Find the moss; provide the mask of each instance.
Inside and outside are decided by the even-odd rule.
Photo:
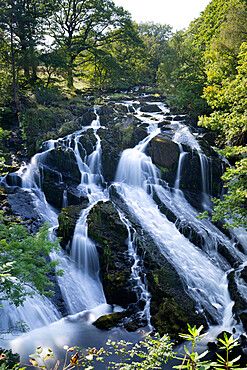
[[[57,230],[57,235],[62,238],[61,239],[60,243],[63,248],[65,248],[68,242],[72,240],[74,232],[75,227],[78,219],[83,208],[84,207],[80,205],[78,206],[71,206],[63,208],[58,218],[59,226]]]
[[[121,312],[117,312],[115,313],[102,316],[96,320],[93,324],[94,325],[99,329],[106,330],[108,330],[112,328],[117,326],[125,317],[126,315],[125,311]]]
[[[23,137],[26,141],[28,148],[28,154],[33,155],[37,149],[36,141],[42,136],[42,141],[44,138],[44,134],[47,140],[46,133],[49,131],[55,128],[55,129],[59,127],[66,121],[71,120],[72,116],[70,111],[65,109],[57,108],[49,109],[51,108],[44,107],[40,107],[32,108],[28,109],[20,115],[20,126],[22,127]]]

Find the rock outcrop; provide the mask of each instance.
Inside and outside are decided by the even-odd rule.
[[[139,326],[143,326],[143,322],[139,322],[135,314],[144,302],[140,302],[134,292],[134,283],[131,279],[131,268],[133,261],[129,258],[127,250],[126,239],[128,235],[126,227],[121,221],[117,212],[112,203],[108,202],[100,202],[93,207],[88,216],[88,229],[89,235],[97,244],[99,252],[102,280],[105,293],[108,303],[120,305],[127,309],[119,314],[114,316],[110,315],[105,316],[97,320],[96,326],[103,329],[107,329],[120,321],[124,321],[126,328],[132,330],[127,318],[131,318],[135,329]],[[179,332],[187,329],[187,322],[198,325],[203,323],[206,327],[205,319],[202,315],[195,312],[195,304],[188,296],[178,275],[174,269],[160,253],[153,241],[148,235],[144,235],[138,225],[134,225],[140,230],[136,235],[139,254],[142,256],[143,271],[140,278],[146,277],[147,287],[151,295],[151,306],[152,324],[156,330],[163,334],[168,332],[177,338]]]

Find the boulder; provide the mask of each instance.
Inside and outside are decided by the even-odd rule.
[[[137,312],[144,307],[144,302],[138,301],[134,289],[133,282],[130,281],[132,261],[128,258],[126,239],[128,235],[126,227],[121,221],[117,212],[111,202],[99,202],[90,212],[88,218],[88,231],[89,235],[96,243],[99,250],[102,279],[107,302],[113,304],[119,304],[128,310],[123,314],[124,318],[117,315],[119,320],[127,330],[135,330],[139,327],[147,325],[138,316]],[[207,325],[203,316],[195,312],[195,303],[192,301],[184,290],[183,284],[175,270],[160,252],[151,238],[135,223],[136,240],[138,252],[142,257],[139,263],[142,264],[142,270],[146,277],[146,281],[148,286],[148,290],[151,294],[151,306],[152,324],[160,334],[172,333],[173,337],[178,338],[178,333],[187,329],[187,321],[193,325]],[[102,328],[107,328],[112,327],[115,317],[111,315],[99,320],[97,324]],[[115,202],[120,205],[122,202]]]
[[[44,160],[44,164],[45,166],[62,174],[62,178],[67,181],[72,181],[76,183],[77,185],[80,184],[81,176],[77,163],[75,156],[72,150],[59,146],[59,147],[55,149],[48,152]]]
[[[89,129],[84,133],[82,135],[79,140],[79,141],[82,145],[85,151],[81,153],[83,159],[85,156],[86,155],[90,155],[93,151],[96,144],[96,138],[94,134],[93,129]]]
[[[93,324],[94,325],[99,329],[104,330],[108,330],[119,325],[126,316],[126,315],[125,311],[121,312],[118,312],[111,314],[104,315],[98,318]]]
[[[74,206],[70,206],[63,208],[58,218],[59,225],[57,231],[57,236],[61,238],[60,243],[63,249],[70,249],[70,245],[72,241],[76,224],[80,216],[81,210],[87,207],[86,201],[84,204]]]
[[[160,113],[163,111],[155,104],[143,104],[141,107],[141,112],[156,113]]]
[[[172,337],[178,339],[178,334],[187,330],[187,323],[194,325],[202,325],[207,326],[204,316],[195,312],[195,302],[187,295],[182,282],[179,276],[175,270],[171,265],[159,251],[159,250],[152,240],[146,235],[142,242],[141,248],[144,258],[143,262],[146,273],[146,277],[148,284],[148,289],[151,294],[151,303],[150,307],[151,315],[151,323],[160,334],[170,333]]]
[[[227,276],[228,280],[228,288],[231,299],[235,302],[233,308],[233,312],[237,321],[241,320],[242,323],[245,329],[246,330],[247,330],[246,309],[246,302],[244,298],[241,295],[238,289],[238,286],[236,282],[235,277],[236,272],[235,271],[231,271]]]
[[[109,182],[113,181],[115,176],[116,171],[121,154],[124,149],[133,147],[139,143],[143,139],[147,136],[146,130],[142,128],[134,126],[132,123],[135,122],[135,118],[128,117],[130,118],[123,118],[122,122],[117,122],[115,126],[108,126],[106,130],[102,128],[98,130],[98,133],[101,138],[102,158],[102,173],[106,181]]]
[[[150,152],[153,163],[168,170],[174,167],[174,165],[176,169],[177,165],[179,156],[179,148],[177,144],[170,140],[162,137],[161,136],[157,136],[151,140],[151,147]]]
[[[83,126],[87,126],[91,124],[93,120],[97,119],[96,118],[96,114],[95,114],[93,109],[90,109],[78,118],[78,122]]]
[[[35,208],[31,194],[28,193],[21,189],[16,188],[12,189],[7,187],[7,199],[6,197],[7,202],[5,205],[4,209],[16,216],[21,218],[22,222],[27,228],[27,230],[31,233],[37,232],[43,223],[38,213]],[[5,203],[1,201],[2,205]]]
[[[89,213],[88,218],[88,234],[96,243],[99,253],[99,257],[101,269],[101,274],[104,291],[108,303],[113,304],[117,304],[125,308],[129,306],[129,304],[136,301],[136,295],[133,290],[133,284],[130,280],[132,263],[129,258],[127,249],[126,240],[128,236],[128,232],[125,226],[120,219],[118,212],[110,201],[104,202],[100,201],[94,206]]]
[[[175,182],[178,162],[179,154],[179,149],[178,145],[171,140],[160,135],[151,140],[150,146],[148,148],[148,153],[151,157],[154,164],[161,170],[162,178],[166,181],[172,186],[173,186]]]

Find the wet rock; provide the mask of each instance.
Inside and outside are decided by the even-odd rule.
[[[63,181],[68,180],[69,181],[74,180],[72,181],[78,184],[76,185],[80,184],[81,176],[77,163],[75,156],[72,150],[63,148],[64,147],[60,146],[54,150],[49,151],[46,155],[45,159],[44,160],[44,164],[51,169],[57,171],[57,172],[62,174]]]
[[[238,321],[241,320],[243,325],[246,325],[244,330],[247,330],[246,313],[245,315],[246,307],[246,302],[241,296],[240,292],[238,291],[238,287],[236,282],[235,279],[235,271],[231,271],[227,276],[228,280],[228,288],[231,299],[235,302],[233,308],[233,312],[235,315],[235,317]]]
[[[88,235],[96,242],[99,253],[102,281],[105,294],[108,303],[113,304],[117,304],[125,308],[131,303],[136,301],[136,296],[133,290],[133,285],[130,281],[131,269],[131,262],[129,259],[126,242],[128,235],[127,229],[120,219],[118,213],[110,201],[105,202],[98,202],[91,210],[88,216]]]
[[[24,222],[24,224],[27,228],[27,230],[31,233],[37,232],[40,227],[41,227],[43,223],[38,213],[35,208],[32,198],[30,194],[21,189],[16,188],[14,189],[7,189],[7,197],[8,207],[10,207],[12,213],[16,216],[21,218]]]
[[[90,155],[93,151],[96,144],[96,139],[94,134],[93,129],[89,129],[91,130],[88,130],[84,133],[82,135],[79,140],[79,141],[82,145],[85,151],[81,153],[83,159],[85,156],[86,155]]]
[[[78,120],[71,120],[63,123],[59,129],[58,128],[57,135],[54,131],[54,136],[50,131],[50,135],[48,131],[46,139],[52,138],[56,139],[55,138],[68,135],[71,134],[76,131],[81,129],[81,125]],[[44,138],[43,139],[44,141]]]
[[[101,116],[110,116],[114,115],[115,111],[114,109],[116,105],[112,103],[109,103],[109,104],[102,106],[97,110],[97,113]]]
[[[59,226],[57,230],[57,236],[62,238],[61,239],[60,244],[61,245],[63,249],[70,249],[71,244],[73,237],[76,224],[80,216],[82,209],[86,208],[87,205],[86,202],[82,204],[75,206],[70,206],[63,208],[58,218]]]
[[[178,163],[179,153],[179,149],[178,145],[171,140],[160,136],[158,136],[151,140],[150,146],[148,148],[148,152],[151,156],[153,163],[161,170],[162,178],[166,181],[173,187],[176,177],[177,167]]]
[[[89,110],[80,117],[79,116],[78,121],[81,125],[86,126],[90,125],[92,122],[92,121],[96,119],[96,115],[93,110],[94,109],[91,109]]]
[[[158,127],[160,128],[164,126],[170,125],[172,123],[170,121],[166,120],[158,123]]]
[[[165,118],[166,118],[167,121],[172,121],[173,119],[173,117],[168,114],[170,113],[168,113]]]
[[[126,315],[125,311],[121,312],[117,312],[112,314],[104,315],[98,318],[93,324],[95,326],[99,329],[104,330],[108,330],[119,325],[126,316]]]
[[[183,121],[185,118],[185,116],[177,115],[173,117],[173,120],[176,121]]]
[[[8,186],[16,186],[21,187],[22,185],[22,181],[21,177],[19,177],[17,173],[11,173],[7,174],[6,178],[6,182]]]
[[[151,294],[151,323],[161,335],[166,333],[170,333],[172,337],[178,339],[178,333],[187,331],[187,323],[192,323],[196,325],[200,325],[202,324],[207,327],[204,316],[195,312],[195,303],[192,301],[184,290],[183,285],[178,275],[175,270],[156,249],[154,244],[151,249],[150,244],[145,249],[144,265],[147,269],[146,277],[148,282],[148,289]]]
[[[177,164],[179,156],[179,148],[177,144],[170,140],[162,137],[161,136],[157,136],[151,140],[151,145],[150,152],[153,163],[169,170],[170,169],[174,167],[174,166],[177,167]]]
[[[141,111],[141,112],[156,113],[160,113],[163,111],[155,104],[144,104],[143,106],[142,104]]]
[[[245,266],[241,272],[241,277],[243,278],[247,285],[247,266]]]
[[[127,118],[122,120],[114,126],[109,126],[106,130],[101,128],[97,131],[102,140],[101,142],[102,152],[102,173],[106,181],[109,182],[113,181],[115,176],[116,171],[121,154],[124,149],[133,147],[139,143],[143,139],[147,136],[146,130],[132,125],[129,123],[136,120],[131,118]]]
[[[233,257],[225,245],[219,244],[218,247],[218,251],[227,261],[230,265],[231,267],[235,267],[236,268],[239,264],[239,263],[236,258]]]

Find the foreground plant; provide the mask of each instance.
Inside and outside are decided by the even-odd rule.
[[[225,358],[224,358],[219,354],[217,352],[217,362],[211,364],[211,366],[214,366],[214,369],[231,369],[236,368],[240,369],[240,368],[236,363],[240,360],[241,356],[242,355],[240,355],[230,361],[229,356],[232,351],[235,347],[240,345],[237,340],[238,339],[233,339],[232,335],[228,338],[227,334],[224,331],[224,339],[220,338],[218,339],[219,345],[219,349],[225,350]],[[242,369],[247,369],[246,367]]]
[[[184,345],[185,355],[184,357],[176,357],[181,360],[182,360],[182,364],[177,366],[174,366],[174,368],[179,369],[188,369],[193,370],[197,369],[204,370],[209,369],[211,365],[208,361],[202,361],[202,360],[206,355],[209,351],[202,352],[204,353],[198,354],[195,350],[196,344],[202,340],[205,337],[206,333],[202,334],[201,335],[202,328],[203,330],[203,325],[201,325],[197,330],[196,326],[192,327],[188,324],[188,334],[180,334],[180,337],[187,341],[190,341],[192,345],[192,351],[190,352],[187,347],[188,346]]]
[[[39,232],[34,235],[29,234],[27,228],[23,225],[23,221],[6,215],[1,210],[0,215],[0,256],[1,260],[0,265],[0,295],[1,301],[7,300],[17,306],[23,303],[27,296],[33,297],[37,292],[42,295],[50,296],[53,294],[52,289],[53,284],[50,280],[50,274],[62,275],[63,271],[55,268],[60,264],[57,260],[49,261],[49,255],[51,251],[56,251],[60,249],[58,241],[53,242],[49,240],[49,226],[45,225],[40,228]]]
[[[188,334],[180,334],[181,338],[191,343],[192,347],[191,353],[185,344],[184,349],[186,355],[179,355],[173,351],[173,344],[167,334],[162,337],[157,334],[152,337],[148,335],[142,340],[135,344],[123,340],[117,341],[107,340],[108,349],[100,348],[98,351],[95,347],[87,349],[85,354],[77,347],[73,347],[63,346],[66,351],[65,359],[62,365],[60,361],[56,361],[53,370],[69,370],[80,367],[85,370],[94,370],[96,362],[101,362],[105,364],[105,369],[131,370],[164,369],[164,365],[171,359],[176,359],[183,362],[179,365],[173,366],[174,369],[203,370],[212,369],[216,370],[225,369],[230,370],[236,368],[240,370],[247,370],[247,367],[241,368],[237,363],[241,356],[238,356],[232,360],[229,360],[229,355],[235,347],[240,344],[231,335],[230,339],[225,332],[223,339],[219,339],[220,349],[226,350],[226,359],[217,353],[217,362],[207,361],[202,361],[208,352],[207,350],[199,355],[196,351],[196,344],[201,341],[207,333],[201,334],[203,326],[200,326],[197,330],[196,326],[192,327],[188,324]],[[41,369],[51,370],[51,366],[47,362],[49,359],[54,358],[53,352],[49,349],[45,352],[42,347],[38,347],[35,354],[30,355],[32,365]],[[121,359],[118,362],[114,361],[109,361],[105,358],[116,355]]]

